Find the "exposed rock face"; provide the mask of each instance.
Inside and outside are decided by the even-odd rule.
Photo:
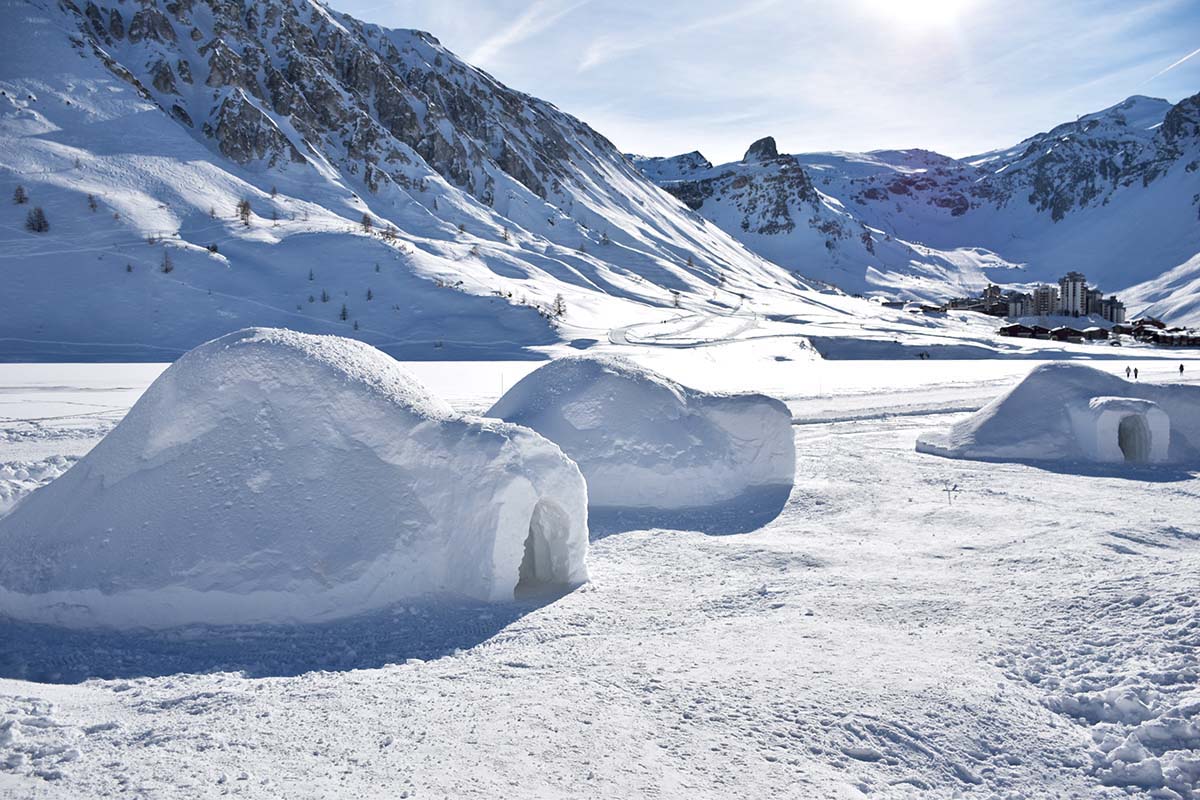
[[[767,136],[752,143],[742,159],[746,162],[756,162],[772,160],[779,156],[776,143],[773,137]]]
[[[1162,149],[1164,156],[1177,158],[1183,155],[1189,146],[1194,150],[1200,138],[1200,94],[1196,94],[1173,106],[1167,114],[1159,131],[1162,141]]]
[[[735,205],[742,215],[740,226],[742,231],[766,234],[791,232],[797,225],[792,211],[798,205],[811,205],[814,212],[819,198],[808,175],[792,157],[775,155],[769,158],[755,159],[753,168],[745,172],[733,165],[692,172],[694,178],[664,182],[660,185],[694,210],[701,210],[708,199],[717,196]],[[764,154],[775,146],[769,137],[755,144],[750,151],[763,142],[770,142],[770,149],[765,145],[757,151]]]
[[[153,86],[160,92],[166,94],[177,94],[174,74],[169,64],[165,61],[160,60],[153,68],[152,72],[153,78]]]
[[[260,159],[266,159],[274,166],[283,156],[297,162],[304,162],[304,158],[268,116],[261,111],[240,92],[227,97],[221,106],[215,129],[206,131],[216,139],[223,155],[240,164]]]
[[[128,35],[130,40],[135,43],[145,39],[150,39],[161,42],[175,42],[177,37],[170,21],[157,7],[150,5],[142,8],[134,14],[129,26]]]
[[[612,151],[611,145],[587,127],[546,104],[502,86],[460,62],[427,33],[379,29],[305,0],[275,0],[252,4],[201,0],[139,7],[129,23],[128,48],[116,48],[113,59],[160,94],[162,106],[180,120],[195,120],[198,131],[216,138],[217,149],[240,163],[263,158],[276,165],[310,147],[351,173],[363,176],[372,191],[389,182],[405,188],[419,185],[431,170],[490,206],[501,182],[512,181],[545,200],[572,177],[571,161],[597,160],[594,154]],[[91,0],[80,14],[82,31],[111,46],[123,36],[119,0]],[[195,80],[212,89],[208,103],[177,97],[179,83]],[[197,61],[179,42],[202,41]],[[284,141],[297,130],[305,141]]]

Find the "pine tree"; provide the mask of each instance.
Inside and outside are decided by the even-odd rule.
[[[357,320],[353,323],[353,328],[355,331],[359,330],[359,324]]]
[[[310,304],[315,302],[315,298],[311,293],[308,297],[308,301]]]
[[[13,198],[14,204],[20,205],[28,202],[28,195],[23,185],[18,185],[14,191]]]
[[[368,234],[371,232],[373,225],[373,221],[370,215],[364,212],[361,219],[361,224],[363,232]]]
[[[49,224],[42,207],[35,207],[28,213],[26,221],[26,229],[35,233],[44,233],[49,231]]]
[[[308,273],[308,280],[313,282],[314,278],[314,274],[312,269],[310,268],[309,272]]]
[[[98,203],[96,197],[92,194],[87,194],[87,202],[90,210],[94,213],[98,210]]]
[[[378,273],[382,270],[380,270],[380,265],[376,262],[374,266],[375,268],[375,272]]]
[[[327,303],[330,298],[328,292],[324,289],[322,289],[321,296],[321,303]]]
[[[366,294],[366,298],[367,302],[372,300],[374,296],[372,290],[368,287]]]
[[[250,218],[252,210],[250,200],[246,198],[242,198],[237,205],[237,215],[244,225],[248,227],[250,223]]]
[[[346,321],[348,318],[348,311],[347,307],[343,302],[339,316],[342,321]]]
[[[561,294],[557,294],[554,298],[551,311],[553,316],[557,318],[560,318],[564,316],[566,312],[566,305],[564,297]]]
[[[132,264],[128,263],[127,263],[125,272],[130,273],[134,270],[133,269]]]
[[[160,270],[165,274],[171,273],[174,269],[173,261],[170,254],[169,250],[164,249]]]

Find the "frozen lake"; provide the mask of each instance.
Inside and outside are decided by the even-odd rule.
[[[120,793],[151,797],[663,797],[1191,797],[1200,789],[1200,488],[1195,473],[1175,468],[1097,469],[1081,475],[1024,465],[949,460],[914,452],[918,432],[942,428],[993,398],[1036,364],[1030,361],[819,362],[730,357],[697,350],[647,353],[645,363],[699,388],[764,390],[784,398],[794,413],[797,483],[781,515],[754,532],[716,537],[661,518],[653,529],[594,529],[589,561],[593,582],[552,602],[467,607],[451,612],[413,605],[367,619],[315,627],[146,634],[70,634],[0,622],[0,796],[91,798]],[[165,365],[0,365],[0,509],[65,469],[112,427]],[[461,410],[481,411],[538,363],[420,362],[405,366]],[[1178,361],[1137,360],[1141,380],[1179,381]],[[1183,380],[1200,383],[1200,362],[1186,361]],[[1100,361],[1095,366],[1123,374],[1124,362]]]

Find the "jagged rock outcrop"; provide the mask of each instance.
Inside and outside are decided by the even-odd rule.
[[[223,155],[240,164],[244,164],[254,160],[265,159],[273,166],[285,157],[296,162],[304,162],[304,158],[268,116],[251,103],[241,91],[228,95],[222,103],[217,118],[216,126],[205,132],[215,138]]]
[[[779,157],[776,143],[773,137],[767,136],[752,143],[746,152],[742,160],[745,162],[759,162],[772,160]]]

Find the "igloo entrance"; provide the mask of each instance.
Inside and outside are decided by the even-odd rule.
[[[570,528],[570,516],[557,504],[543,497],[535,506],[531,516],[528,533],[524,545],[524,554],[519,568],[518,581],[514,591],[514,597],[521,598],[567,584],[571,577],[564,573],[569,564],[568,554],[564,550]]]
[[[1152,435],[1145,416],[1139,414],[1126,416],[1119,422],[1117,434],[1118,445],[1125,458],[1125,462],[1144,463],[1150,459]]]

